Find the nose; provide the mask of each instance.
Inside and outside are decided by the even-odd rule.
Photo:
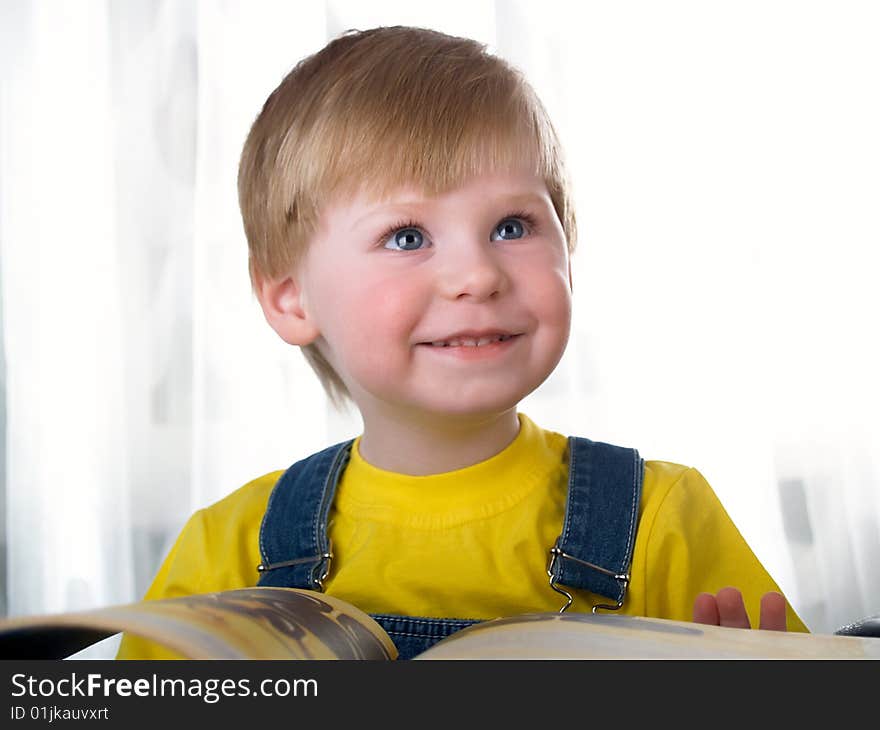
[[[490,244],[469,244],[457,248],[453,253],[448,250],[438,276],[439,288],[443,296],[449,299],[471,299],[477,301],[483,301],[499,295],[505,290],[508,284],[508,277],[497,253],[493,251]]]

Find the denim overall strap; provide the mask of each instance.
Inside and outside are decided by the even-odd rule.
[[[597,605],[593,608],[620,609],[627,588],[638,520],[638,510],[644,474],[644,463],[637,450],[571,436],[569,440],[569,486],[562,532],[552,549],[548,570],[552,587],[569,599],[563,610],[571,603],[571,595],[558,588],[557,583],[584,590],[615,600],[616,606]]]
[[[260,549],[261,557],[259,586],[289,587],[322,591],[322,582],[329,572],[332,555],[327,528],[328,515],[340,476],[349,459],[353,439],[330,447],[297,462],[287,469],[272,490],[260,529]]]

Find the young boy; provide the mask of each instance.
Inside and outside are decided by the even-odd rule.
[[[394,27],[347,33],[296,66],[267,100],[244,145],[239,174],[240,203],[249,246],[251,280],[267,321],[285,342],[301,348],[334,402],[350,398],[362,414],[364,433],[351,443],[337,444],[282,471],[259,478],[189,519],[145,597],[151,599],[233,589],[260,583],[323,590],[368,611],[389,631],[405,659],[474,621],[530,612],[589,611],[597,605],[626,614],[743,627],[806,631],[698,471],[674,463],[640,460],[637,451],[571,438],[540,428],[516,407],[550,375],[562,356],[569,336],[572,288],[569,258],[575,245],[575,219],[559,141],[538,98],[520,73],[473,41],[415,28]],[[124,659],[168,656],[160,648],[126,635],[118,655]]]

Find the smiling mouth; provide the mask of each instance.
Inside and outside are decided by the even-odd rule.
[[[478,348],[510,340],[519,336],[519,334],[497,334],[478,337],[457,337],[446,340],[440,340],[436,341],[419,343],[421,345],[441,348],[456,347],[467,347]]]

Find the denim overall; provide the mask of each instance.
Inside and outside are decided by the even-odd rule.
[[[614,605],[598,604],[592,608],[618,609],[622,605],[628,583],[645,465],[636,450],[573,437],[568,439],[569,483],[562,532],[554,545],[549,547],[548,573],[551,588],[568,598],[562,612],[573,602],[570,594],[559,586],[582,589],[614,601]],[[269,499],[260,530],[261,576],[257,585],[323,590],[322,582],[329,573],[332,556],[326,523],[336,488],[350,455],[353,440],[331,446],[292,465],[278,480]],[[401,659],[411,659],[441,639],[480,620],[474,619],[372,615],[394,641]]]

